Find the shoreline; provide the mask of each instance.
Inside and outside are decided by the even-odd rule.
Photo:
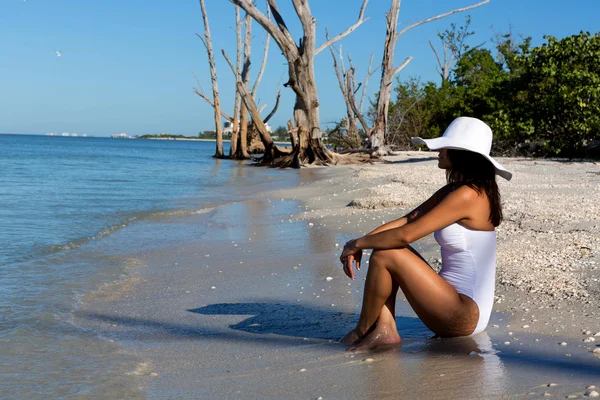
[[[599,257],[594,236],[598,223],[582,210],[580,196],[588,170],[600,172],[599,164],[559,163],[520,159],[501,160],[516,175],[512,182],[500,185],[505,202],[505,221],[498,232],[499,264],[494,313],[486,334],[477,338],[429,340],[428,332],[399,295],[397,320],[403,342],[399,350],[353,354],[344,352],[345,347],[336,342],[357,320],[362,294],[362,280],[347,281],[336,259],[343,243],[410,209],[445,181],[443,173],[436,169],[432,153],[408,152],[389,159],[389,164],[300,169],[300,186],[256,194],[240,203],[227,204],[202,215],[169,218],[148,223],[148,229],[168,236],[172,231],[190,238],[176,247],[141,253],[130,278],[90,297],[79,314],[93,329],[133,350],[145,365],[139,375],[150,397],[183,397],[198,396],[222,398],[359,398],[383,396],[434,399],[542,395],[584,395],[587,385],[600,385],[597,376],[600,360],[590,353],[596,344],[582,341],[600,330],[597,301],[585,302],[584,292],[595,299],[592,264],[581,264]],[[526,254],[548,253],[548,245],[556,248],[563,235],[554,240],[540,226],[552,226],[552,232],[562,234],[555,226],[568,217],[574,225],[563,234],[580,234],[579,258],[571,259],[578,271],[564,271],[560,268],[520,267],[511,249]],[[415,246],[434,267],[439,256],[431,238],[417,242]],[[586,272],[589,280],[572,300],[560,298],[568,293],[565,287]],[[530,283],[519,276],[535,275],[539,282],[559,282],[546,291],[528,292]],[[579,202],[557,214],[575,197]],[[576,194],[568,195],[569,185],[576,185]],[[596,206],[582,197],[590,212]],[[582,246],[593,250],[582,257]],[[560,198],[551,190],[559,190]]]
[[[212,142],[216,142],[216,139],[211,139],[189,138],[159,138],[161,137],[153,138],[141,138],[139,137],[135,139],[148,140],[156,140],[175,141],[179,140],[181,141],[185,140],[186,141],[195,141]],[[287,145],[291,146],[291,142],[287,142],[276,141],[272,142],[279,145]],[[223,143],[224,142],[230,143],[232,141],[229,139],[223,139]]]

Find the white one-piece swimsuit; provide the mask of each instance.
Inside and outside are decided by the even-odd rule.
[[[496,231],[477,231],[466,228],[456,223],[454,223],[434,233],[434,238],[441,247],[442,265],[439,275],[454,287],[459,294],[463,294],[474,300],[479,309],[479,319],[476,327],[472,334],[477,334],[485,329],[490,319],[494,298],[496,267]]]

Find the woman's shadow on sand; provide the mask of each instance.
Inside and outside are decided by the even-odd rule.
[[[213,304],[187,311],[203,315],[245,315],[250,316],[239,323],[229,325],[230,329],[256,334],[271,334],[296,337],[318,339],[339,339],[352,328],[358,319],[358,314],[341,311],[337,311],[333,308],[318,308],[296,303],[279,302],[275,303],[267,302],[255,302],[251,303],[227,303]],[[404,337],[422,337],[431,336],[431,333],[418,318],[406,317],[396,317],[399,333]]]

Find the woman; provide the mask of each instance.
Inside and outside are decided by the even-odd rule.
[[[361,314],[357,325],[341,341],[352,345],[354,350],[372,349],[379,346],[398,343],[400,339],[395,322],[395,304],[398,287],[402,290],[413,309],[426,326],[438,336],[464,336],[479,333],[485,329],[491,313],[495,286],[496,242],[495,228],[502,220],[500,197],[495,178],[496,173],[509,181],[513,175],[489,156],[492,140],[492,131],[486,124],[476,118],[460,117],[452,122],[441,137],[427,140],[413,137],[413,143],[426,145],[433,150],[439,150],[438,168],[445,169],[448,183],[422,204],[405,216],[381,226],[361,238],[350,240],[345,246],[340,259],[347,276],[354,280],[353,262],[359,271],[363,249],[373,249],[366,280]],[[431,233],[441,246],[442,268],[438,275],[409,244]]]

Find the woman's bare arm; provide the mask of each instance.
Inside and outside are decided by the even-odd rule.
[[[409,213],[402,217],[380,226],[366,235],[372,235],[392,229],[398,228],[407,224],[415,221],[428,212],[441,202],[446,195],[451,191],[450,185],[446,185],[437,191],[428,199]]]
[[[446,196],[435,206],[430,210],[418,216],[416,220],[396,228],[371,235],[367,235],[355,240],[351,241],[353,243],[347,245],[352,253],[356,252],[356,249],[370,249],[379,250],[399,248],[407,245],[421,238],[454,222],[470,218],[477,201],[486,201],[476,191],[466,186],[464,186]]]

